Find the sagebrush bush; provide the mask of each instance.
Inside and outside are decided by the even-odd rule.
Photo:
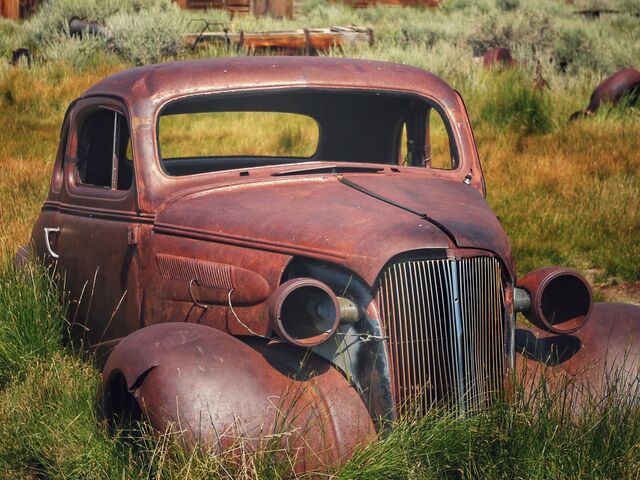
[[[520,45],[525,45],[531,48],[532,53],[537,53],[548,50],[553,44],[555,39],[554,23],[552,17],[545,12],[521,9],[510,15],[492,13],[482,16],[467,37],[467,41],[476,56],[480,56],[490,49],[500,47],[514,48]]]
[[[61,32],[56,34],[52,34],[51,38],[40,47],[40,54],[49,61],[71,66],[75,69],[80,70],[86,70],[102,63],[109,62],[109,57],[114,54],[110,49],[109,44],[105,38],[99,36],[87,35],[83,38],[71,37]]]
[[[25,35],[23,30],[18,23],[4,18],[0,18],[0,58],[7,59],[11,58],[11,55],[14,50],[23,46]]]
[[[480,108],[479,115],[480,121],[490,128],[499,130],[517,132],[525,135],[547,133],[553,128],[551,109],[552,105],[548,93],[543,89],[538,88],[523,72],[515,69],[506,69],[504,70],[495,70],[485,76],[485,81],[487,85],[486,99]]]
[[[158,8],[145,9],[133,15],[125,12],[118,13],[110,17],[107,21],[108,28],[113,32],[115,44],[118,52],[129,61],[137,65],[156,63],[167,57],[174,57],[181,52],[182,45],[180,36],[184,30],[184,20],[179,14],[177,5],[173,4]]]
[[[109,0],[98,2],[87,0],[79,2],[71,0],[47,0],[24,25],[27,46],[39,52],[42,58],[52,61],[58,61],[62,58],[71,57],[74,63],[82,65],[83,59],[73,59],[73,55],[93,57],[97,48],[102,50],[113,49],[127,61],[136,64],[156,62],[168,56],[176,56],[180,51],[180,35],[183,31],[185,17],[177,5],[169,0]],[[113,35],[110,40],[83,35],[88,45],[84,46],[68,41],[69,33],[69,20],[74,16],[89,21],[93,21],[107,26]]]

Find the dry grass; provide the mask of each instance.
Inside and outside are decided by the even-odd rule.
[[[480,133],[478,143],[488,183],[489,201],[503,222],[510,236],[520,273],[547,264],[557,264],[573,266],[599,282],[611,283],[640,280],[640,205],[637,200],[639,192],[640,150],[639,126],[637,120],[596,118],[577,122],[552,134],[528,137],[509,135],[496,138]]]
[[[41,205],[46,195],[60,130],[65,111],[70,102],[95,82],[109,74],[122,69],[123,65],[115,64],[98,65],[93,69],[79,72],[67,65],[61,64],[39,65],[31,70],[24,68],[13,69],[0,64],[0,168],[3,172],[0,177],[0,253],[8,254],[27,242]]]

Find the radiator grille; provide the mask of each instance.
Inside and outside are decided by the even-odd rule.
[[[382,275],[377,300],[389,340],[388,344],[397,404],[401,412],[418,409],[422,414],[433,405],[445,405],[458,408],[465,412],[473,411],[486,407],[502,388],[505,366],[504,301],[500,264],[493,257],[474,257],[460,260],[424,260],[400,262],[389,266]]]

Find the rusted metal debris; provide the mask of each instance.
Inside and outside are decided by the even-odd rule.
[[[185,43],[192,48],[202,47],[212,43],[216,43],[248,49],[253,52],[276,52],[282,54],[313,54],[320,51],[326,51],[332,48],[338,48],[349,45],[362,44],[372,45],[374,40],[373,29],[354,26],[338,26],[325,28],[305,29],[300,29],[289,31],[249,32],[240,31],[232,32],[225,28],[220,31],[210,31],[210,27],[214,27],[219,25],[204,22],[204,28],[198,33],[188,33],[183,35]]]
[[[574,120],[581,117],[593,115],[604,104],[608,104],[617,105],[622,99],[627,99],[630,107],[634,105],[638,102],[640,95],[640,71],[633,68],[625,68],[615,73],[607,78],[596,87],[591,95],[589,104],[585,110],[576,112],[571,115],[570,120]]]
[[[509,68],[518,66],[518,61],[512,57],[511,50],[505,47],[499,47],[488,50],[484,55],[482,59],[484,67],[489,69],[496,68]],[[534,81],[536,88],[540,89],[549,88],[549,84],[543,76],[542,73],[542,66],[539,60],[536,60],[536,65]]]
[[[76,16],[72,16],[69,21],[69,34],[72,36],[82,37],[87,34],[97,36],[101,36],[107,39],[111,39],[113,37],[113,33],[105,26],[97,22],[88,21]]]
[[[351,26],[338,26],[325,28],[303,29],[288,31],[248,32],[240,31],[232,32],[223,24],[210,22],[205,19],[191,19],[187,25],[187,29],[198,27],[198,33],[186,33],[182,36],[184,44],[193,49],[216,43],[248,50],[252,53],[261,53],[295,55],[311,55],[334,48],[340,48],[348,45],[363,44],[372,45],[374,41],[373,29]],[[97,22],[88,21],[74,16],[69,21],[69,33],[73,36],[81,37],[88,34],[103,37],[108,41],[112,49],[117,49],[113,41],[113,34],[107,27]],[[215,28],[222,29],[214,32]]]
[[[23,58],[26,59],[27,64],[30,68],[32,61],[32,56],[30,50],[27,48],[18,48],[12,52],[11,63],[13,66],[17,66]]]
[[[516,368],[526,390],[532,392],[539,388],[543,380],[548,390],[560,389],[564,398],[578,411],[582,403],[600,399],[614,388],[628,402],[637,404],[640,400],[637,396],[638,373],[640,369],[640,307],[621,303],[594,303],[588,321],[576,332],[568,334],[553,334],[535,327],[518,324],[515,332]]]
[[[640,307],[591,303],[591,290],[578,273],[556,267],[531,273],[518,282],[508,236],[485,200],[485,183],[467,113],[460,95],[441,79],[418,68],[392,63],[325,57],[240,57],[166,63],[119,72],[94,85],[71,105],[65,117],[48,196],[31,235],[35,255],[63,272],[73,321],[72,335],[96,350],[98,364],[105,364],[99,398],[103,413],[110,421],[143,418],[159,433],[179,424],[187,446],[258,448],[270,439],[299,452],[293,464],[297,473],[337,466],[374,437],[379,418],[394,419],[411,409],[421,415],[436,405],[464,413],[488,407],[500,392],[508,393],[510,373],[533,363],[571,374],[575,384],[602,393],[607,372],[583,373],[581,367],[594,363],[637,373],[637,363],[621,364],[628,341],[633,355],[640,350]],[[161,117],[218,112],[273,112],[308,116],[318,124],[316,151],[306,158],[253,155],[162,157],[157,129]],[[429,122],[431,113],[441,115],[448,131],[450,169],[433,168]],[[535,327],[516,326],[516,311],[526,314]],[[24,250],[18,251],[16,265],[24,261]]]
[[[638,17],[640,15],[640,11],[625,11],[613,9],[603,8],[593,8],[589,9],[580,10],[573,13],[584,16],[593,19],[599,18],[604,15],[613,15],[626,14]]]
[[[513,58],[511,53],[510,48],[500,47],[498,48],[493,48],[487,51],[483,56],[483,64],[485,68],[490,68],[498,66],[505,67],[511,67],[517,65],[517,61]]]
[[[549,387],[563,389],[563,395],[579,408],[581,401],[600,398],[608,392],[611,387],[618,388],[621,393],[630,388],[636,393],[640,360],[640,307],[617,303],[592,303],[591,288],[583,277],[573,270],[559,267],[547,267],[527,274],[519,282],[516,291],[516,310],[523,312],[533,326],[517,324],[515,332],[516,368],[524,387],[529,391],[535,391],[543,380]],[[640,398],[628,398],[633,402],[639,402]]]

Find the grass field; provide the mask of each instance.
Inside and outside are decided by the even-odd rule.
[[[640,19],[630,14],[607,15],[594,21],[572,13],[596,2],[489,0],[474,2],[459,0],[446,1],[440,10],[377,8],[356,11],[318,0],[305,1],[301,18],[283,21],[242,17],[231,20],[221,12],[205,12],[208,19],[225,22],[233,29],[256,30],[355,23],[375,29],[377,43],[332,54],[406,62],[439,73],[462,93],[470,113],[487,182],[488,200],[510,235],[519,273],[550,264],[574,266],[596,284],[597,298],[640,304],[640,114],[637,109],[607,108],[594,117],[567,123],[568,115],[586,106],[591,91],[600,80],[622,66],[640,66]],[[6,59],[13,48],[28,45],[37,59],[31,68],[0,63],[0,371],[0,478],[286,478],[290,474],[278,451],[249,455],[239,468],[223,458],[184,454],[172,438],[131,439],[113,434],[97,420],[93,405],[99,374],[72,346],[63,346],[64,316],[51,281],[38,269],[18,274],[8,267],[13,251],[26,242],[46,192],[61,123],[68,103],[97,80],[133,65],[184,57],[246,54],[217,47],[193,54],[181,48],[178,37],[191,14],[178,11],[168,0],[150,0],[96,2],[63,0],[48,3],[32,20],[21,23],[0,20],[0,57]],[[542,408],[533,408],[523,397],[472,418],[456,418],[441,412],[419,419],[406,419],[335,474],[340,478],[638,478],[640,471],[640,411],[622,401],[620,392],[614,392],[575,418],[565,418],[550,393],[539,392]],[[115,52],[100,38],[70,39],[61,26],[70,13],[105,22],[115,34]],[[486,72],[473,57],[489,47],[509,45],[520,62],[518,70]],[[598,2],[606,7],[631,12],[640,9],[636,1]],[[550,87],[540,90],[534,85],[539,71]]]

